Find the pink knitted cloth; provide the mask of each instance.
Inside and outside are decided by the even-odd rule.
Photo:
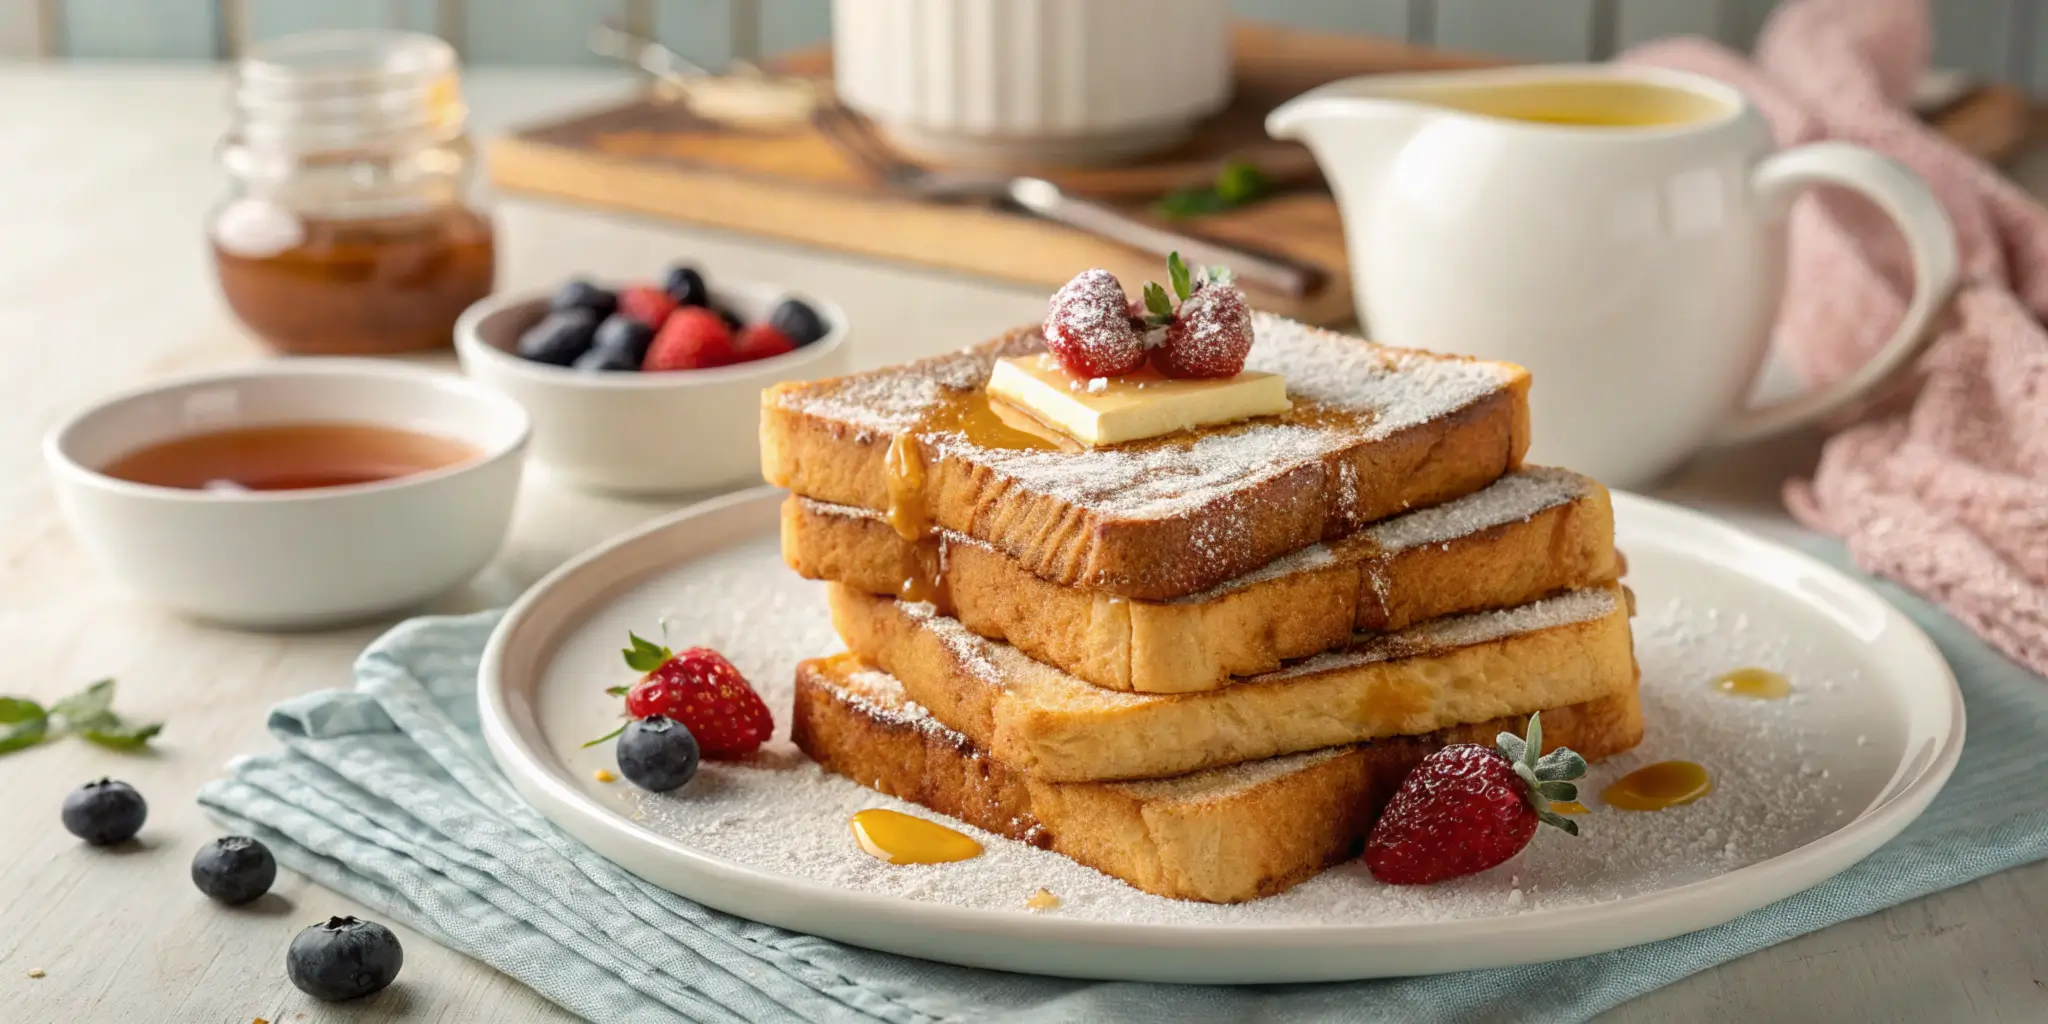
[[[1740,88],[1770,117],[1781,145],[1835,139],[1873,147],[1903,161],[1929,182],[1956,226],[1964,280],[1947,327],[1921,365],[1922,379],[1914,396],[1828,439],[1813,479],[1788,482],[1784,497],[1793,516],[1812,528],[1840,536],[1858,565],[1926,595],[2014,659],[2048,675],[2048,337],[2039,318],[2048,313],[2048,211],[2010,181],[1918,121],[1903,105],[1930,49],[1925,0],[1795,0],[1778,8],[1762,33],[1753,60],[1701,39],[1675,39],[1636,49],[1626,59],[1706,73]],[[1906,306],[1911,271],[1903,245],[1882,215],[1858,197],[1834,193],[1803,199],[1792,214],[1792,272],[1775,339],[1802,375],[1814,383],[1834,380],[1861,364],[1888,339]]]

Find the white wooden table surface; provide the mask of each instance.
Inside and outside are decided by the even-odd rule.
[[[39,436],[63,415],[102,394],[168,374],[264,358],[216,299],[201,224],[225,186],[211,153],[225,123],[222,79],[206,68],[0,66],[0,690],[50,701],[100,676],[119,677],[121,710],[169,722],[152,754],[126,757],[68,740],[0,758],[0,1021],[488,1021],[512,1024],[570,1019],[516,982],[399,927],[408,959],[398,984],[370,1002],[330,1007],[301,996],[282,976],[283,949],[305,923],[364,909],[288,873],[254,910],[221,910],[195,891],[186,877],[192,850],[221,831],[202,817],[192,795],[232,754],[269,748],[262,710],[283,697],[347,684],[350,659],[381,627],[285,636],[243,634],[186,623],[125,595],[89,563],[60,520],[40,463]],[[2036,864],[1810,935],[1674,984],[1611,1013],[1611,1021],[1701,1020],[2034,1021],[2048,1019],[2048,867]],[[718,273],[787,281],[840,300],[852,315],[857,360],[868,366],[947,349],[1041,314],[1043,295],[949,276],[871,264],[729,236],[626,221],[565,208],[511,201],[499,205],[503,287],[542,286],[574,272],[644,276],[675,258],[690,257]],[[534,478],[525,491],[511,542],[491,568],[437,611],[498,605],[579,549],[674,506],[573,495]],[[1811,462],[1812,442],[1792,441],[1693,468],[1663,492],[1769,533],[1791,529],[1775,503],[1775,481]],[[618,92],[623,80],[605,73],[479,72],[468,85],[482,131]],[[140,849],[121,854],[89,849],[61,829],[56,814],[63,795],[87,778],[111,774],[136,784],[152,805]]]

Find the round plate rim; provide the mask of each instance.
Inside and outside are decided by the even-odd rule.
[[[568,581],[688,523],[714,516],[773,513],[787,492],[765,485],[694,504],[616,536],[572,558],[528,589],[493,629],[479,666],[478,695],[482,732],[492,756],[517,791],[550,821],[588,846],[614,846],[634,860],[659,856],[687,869],[692,885],[647,881],[722,912],[846,943],[949,962],[1071,977],[1224,983],[1340,980],[1504,966],[1592,954],[1709,928],[1816,885],[1864,858],[1915,820],[1944,786],[1960,757],[1965,732],[1965,708],[1953,672],[1925,632],[1869,587],[1812,556],[1682,506],[1625,492],[1613,492],[1616,521],[1663,518],[1726,543],[1768,552],[1881,607],[1886,625],[1925,657],[1930,686],[1942,687],[1948,725],[1934,752],[1901,784],[1914,756],[1910,749],[1877,799],[1838,828],[1777,856],[1702,880],[1621,899],[1497,917],[1424,922],[1196,925],[1088,920],[951,906],[838,888],[709,857],[635,825],[595,801],[543,762],[554,756],[519,734],[509,702],[507,647]],[[1421,970],[1379,971],[1370,959],[1331,969],[1318,963],[1253,968],[1232,959],[1247,952],[1384,951],[1419,943],[1448,952]],[[1131,969],[1072,955],[1074,948],[1204,954],[1170,969]],[[664,568],[655,564],[620,573],[603,592],[612,594]],[[999,940],[1002,956],[954,947],[947,937]],[[859,919],[860,928],[819,923],[825,915]],[[1494,955],[1456,957],[1455,950],[1488,947]],[[577,622],[603,604],[599,599],[573,611]],[[718,548],[709,545],[682,557],[699,557]]]

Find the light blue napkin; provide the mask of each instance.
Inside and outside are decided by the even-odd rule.
[[[1958,771],[1926,814],[1891,844],[1829,882],[1722,926],[1665,941],[1575,960],[1438,977],[1343,984],[1224,988],[1066,981],[952,967],[846,946],[729,917],[643,883],[559,832],[519,800],[492,763],[478,732],[474,687],[477,661],[496,614],[413,620],[377,640],[357,663],[355,691],[312,694],[274,709],[269,725],[284,749],[235,761],[229,777],[204,787],[199,801],[227,827],[262,838],[284,865],[517,978],[556,1003],[593,1021],[990,1021],[1233,1019],[1456,1021],[1480,1018],[1579,1020],[1713,965],[1811,931],[2048,855],[2048,788],[2039,784],[2038,744],[2048,733],[2048,684],[1991,650],[1937,609],[1882,583],[1878,588],[1932,634],[1961,679],[1969,714],[1969,737]],[[1814,553],[1842,565],[1840,547],[1816,540]]]

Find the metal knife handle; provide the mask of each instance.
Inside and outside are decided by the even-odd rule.
[[[1293,298],[1311,292],[1319,276],[1310,270],[1267,257],[1157,227],[1131,217],[1107,205],[1070,196],[1050,181],[1032,178],[1017,178],[1008,183],[1007,194],[1013,202],[1038,216],[1163,257],[1177,250],[1190,265],[1216,265],[1228,267],[1239,279]]]

